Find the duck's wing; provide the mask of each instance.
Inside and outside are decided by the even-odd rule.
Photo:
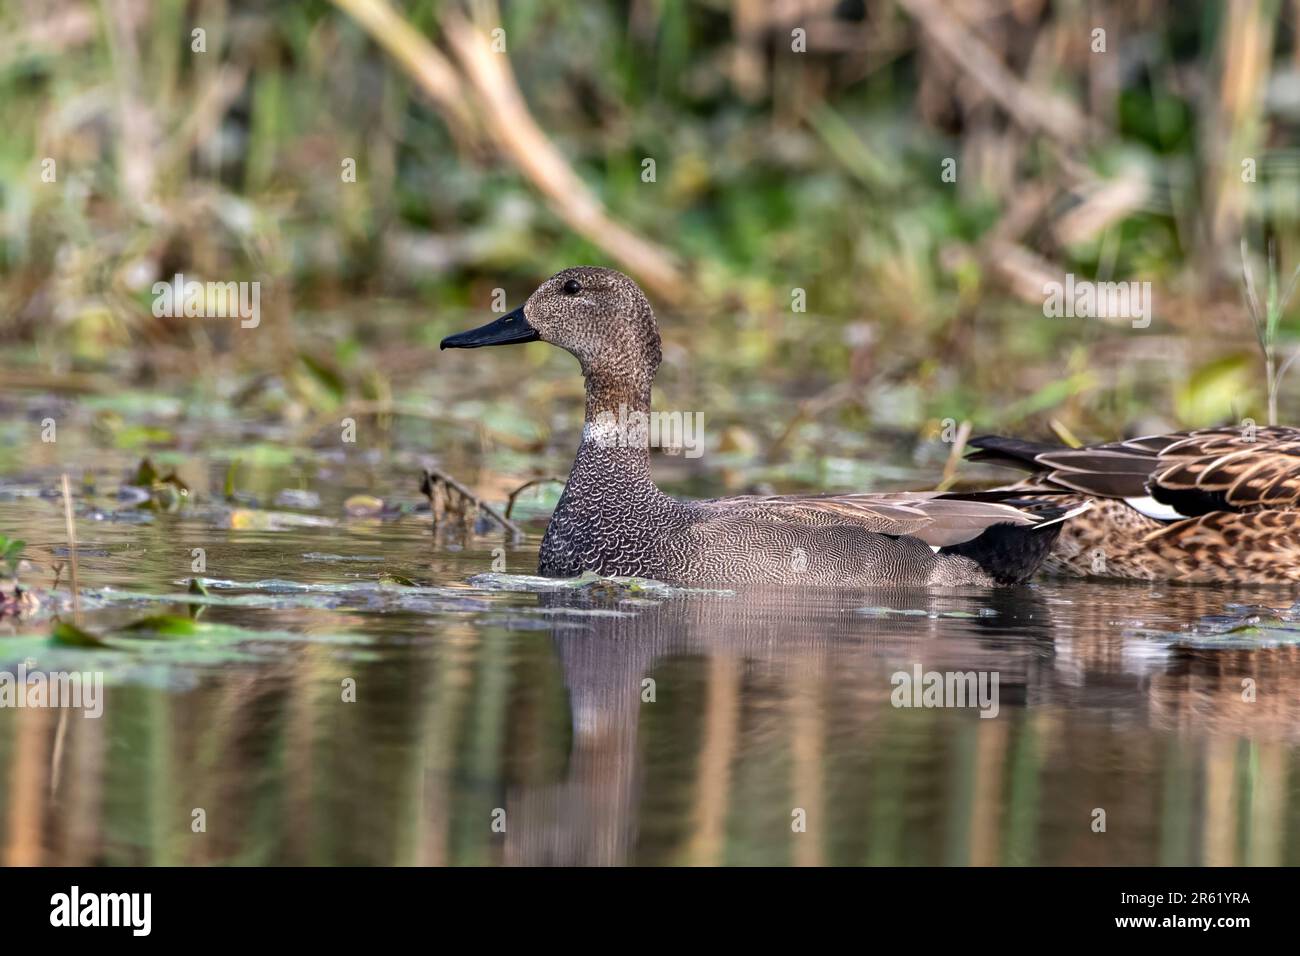
[[[1217,512],[1300,507],[1300,429],[1280,426],[1251,429],[1220,428],[1171,433],[1074,449],[988,435],[970,441],[977,450],[969,460],[994,462],[1033,471],[1041,483],[1100,497],[1123,499],[1150,516],[1169,521]]]
[[[1166,448],[1160,458],[1160,470],[1153,475],[1151,483],[1153,497],[1175,506],[1182,514],[1197,515],[1219,510],[1288,509],[1300,505],[1300,428],[1259,429],[1254,441],[1246,441],[1239,433],[1205,437],[1195,434]]]
[[[1300,582],[1300,512],[1262,509],[1248,512],[1220,511],[1165,525],[1143,537],[1141,543],[1144,549],[1163,563],[1170,575],[1191,581],[1251,582],[1255,583]]]
[[[914,536],[935,548],[972,541],[992,526],[1006,524],[1017,526],[1048,525],[1071,515],[1042,503],[1021,507],[999,500],[988,500],[1000,496],[944,494],[929,491],[879,494],[743,496],[702,501],[696,504],[716,511],[719,517],[741,517],[816,526],[853,525],[881,534]]]

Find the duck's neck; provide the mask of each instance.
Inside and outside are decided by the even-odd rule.
[[[589,373],[585,376],[586,386],[586,406],[582,440],[570,479],[594,469],[617,481],[650,482],[649,427],[651,404],[651,378],[646,376],[633,380],[619,376]]]
[[[539,573],[550,576],[572,576],[591,569],[603,574],[652,574],[653,568],[644,562],[644,555],[628,554],[638,537],[671,524],[672,512],[679,504],[658,490],[651,479],[646,428],[650,406],[649,376],[644,385],[630,386],[625,378],[615,383],[587,374],[586,411],[582,441],[561,497],[548,525],[539,553]]]

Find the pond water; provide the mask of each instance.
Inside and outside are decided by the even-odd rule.
[[[28,541],[25,580],[46,592],[35,617],[0,619],[0,670],[103,674],[102,717],[71,709],[0,708],[0,862],[21,864],[1300,864],[1300,628],[1289,591],[1046,581],[996,592],[799,590],[691,591],[591,582],[561,587],[533,581],[539,522],[516,544],[486,523],[470,534],[419,511],[418,472],[400,455],[355,465],[272,470],[258,507],[215,504],[228,461],[208,462],[195,503],[174,513],[142,511],[114,497],[127,457],[96,462],[97,489],[77,492],[81,625],[105,646],[73,647],[50,639],[52,612],[72,618],[66,567],[56,592],[47,590],[67,545],[55,469],[34,459],[0,484],[0,532]],[[900,676],[973,671],[990,693],[983,706],[899,706]],[[342,502],[359,490],[408,507],[405,513],[347,518]],[[168,635],[124,627],[163,614],[197,618],[193,626]],[[300,497],[268,507],[278,484],[318,492],[320,503]],[[196,577],[207,595],[186,592]]]

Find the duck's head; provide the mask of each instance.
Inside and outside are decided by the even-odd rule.
[[[544,341],[564,349],[577,358],[586,377],[648,387],[661,359],[660,339],[650,302],[632,279],[612,269],[585,266],[563,270],[542,283],[521,307],[483,326],[442,339],[440,348],[467,348]]]

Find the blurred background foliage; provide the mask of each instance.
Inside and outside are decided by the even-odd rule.
[[[1263,355],[1243,297],[1243,237],[1259,289],[1286,281],[1299,256],[1300,1],[662,0],[496,3],[467,0],[6,0],[0,16],[0,387],[11,396],[38,392],[98,398],[110,432],[129,395],[152,394],[151,415],[301,421],[343,410],[435,418],[477,400],[468,416],[525,452],[552,427],[576,429],[579,385],[569,358],[541,348],[438,357],[439,337],[482,320],[499,288],[512,308],[550,272],[585,261],[615,266],[638,277],[658,306],[667,347],[658,404],[706,411],[712,451],[746,462],[862,455],[867,431],[944,461],[944,424],[1087,438],[1268,415]],[[180,272],[195,280],[261,281],[262,324],[250,331],[229,320],[154,318],[151,286]],[[1080,279],[1152,282],[1152,325],[1044,316],[1044,285],[1068,273]],[[1272,335],[1278,364],[1290,354],[1291,317],[1284,313]],[[150,447],[150,434],[117,422],[114,439]],[[1280,419],[1296,421],[1296,390],[1281,383]]]

